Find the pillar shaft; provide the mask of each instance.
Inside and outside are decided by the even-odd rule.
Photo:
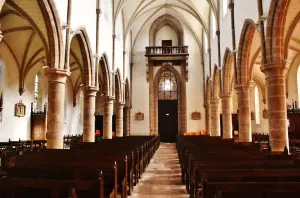
[[[250,142],[252,141],[251,126],[251,119],[250,100],[250,87],[245,85],[237,85],[236,88],[238,95],[238,106],[239,114],[238,112],[239,130],[239,142]]]
[[[206,121],[206,131],[207,135],[211,135],[211,107],[210,103],[209,103],[205,105]]]
[[[264,65],[261,70],[265,73],[266,79],[267,96],[268,108],[269,133],[270,143],[272,152],[283,152],[285,147],[289,148],[288,147],[288,139],[287,120],[286,99],[286,95],[285,78],[286,68],[284,63],[277,64]]]
[[[107,97],[105,102],[104,111],[103,125],[104,133],[103,138],[106,139],[112,139],[112,123],[113,107],[113,98],[109,97]]]
[[[65,89],[66,79],[70,74],[68,71],[59,69],[54,69],[50,68],[47,74],[48,76],[48,102],[47,125],[47,132],[46,136],[47,140],[47,149],[63,149],[63,140],[64,132],[63,134],[64,124],[64,119]]]
[[[211,130],[211,136],[219,136],[221,135],[220,126],[220,103],[219,99],[215,99],[211,101],[211,110],[212,114],[211,112],[212,117]]]
[[[127,108],[129,107],[125,108],[125,116],[124,114],[125,118],[125,136],[130,136],[130,118],[131,108]]]
[[[122,103],[117,103],[116,112],[116,136],[119,137],[123,137],[123,116],[124,104]]]
[[[95,140],[95,118],[96,98],[96,94],[98,90],[96,87],[88,87],[87,89],[86,87],[84,98],[84,114],[83,133],[83,141],[86,142],[94,142]]]
[[[232,102],[232,98],[231,94],[227,94],[222,96],[222,115],[223,133],[223,138],[226,139],[231,139],[232,137]]]

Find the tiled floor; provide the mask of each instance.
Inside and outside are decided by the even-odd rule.
[[[160,147],[155,154],[149,165],[142,176],[142,178],[136,187],[135,186],[131,198],[187,198],[189,197],[185,189],[185,187],[181,182],[181,175],[180,166],[178,160],[178,156],[176,150],[175,144],[167,143],[161,143]]]

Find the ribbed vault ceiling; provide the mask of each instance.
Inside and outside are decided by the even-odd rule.
[[[149,22],[151,22],[163,14],[169,14],[175,17],[192,30],[199,43],[200,43],[202,30],[204,30],[208,35],[209,19],[209,14],[212,7],[215,11],[217,3],[216,0],[114,0],[114,14],[115,20],[119,13],[123,14],[124,20],[123,19],[125,32],[123,33],[127,36],[131,29],[133,33],[133,41],[138,37],[139,33],[145,26]]]

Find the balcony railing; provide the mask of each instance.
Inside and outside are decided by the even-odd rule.
[[[153,47],[146,47],[146,55],[144,56],[188,56],[188,46],[157,46]]]

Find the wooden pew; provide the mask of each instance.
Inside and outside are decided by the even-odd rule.
[[[261,152],[259,147],[251,143],[245,144],[236,144],[232,141],[228,140],[222,140],[218,138],[199,137],[191,139],[187,137],[178,137],[177,150],[179,154],[183,177],[182,179],[186,184],[191,197],[200,197],[200,192],[205,191],[206,183],[220,182],[218,183],[239,182],[243,183],[252,181],[260,183],[268,181],[272,183],[272,179],[278,182],[293,183],[300,181],[299,157],[295,156],[279,155],[272,155]],[[216,194],[211,194],[207,197],[215,197]],[[288,168],[293,168],[291,173]]]
[[[14,179],[22,177],[24,181],[33,177],[44,180],[54,179],[59,181],[62,180],[80,181],[84,182],[88,174],[85,170],[91,170],[95,169],[94,172],[98,169],[102,170],[109,169],[108,161],[116,159],[118,167],[116,175],[116,186],[118,187],[122,197],[127,197],[127,185],[129,185],[129,194],[131,193],[133,186],[133,170],[136,162],[142,170],[144,168],[159,145],[159,141],[157,137],[138,137],[134,138],[127,138],[109,141],[104,141],[94,145],[90,144],[82,143],[80,148],[69,150],[45,150],[38,152],[32,152],[22,156],[18,157],[15,163],[15,168],[8,170],[8,178],[14,178]],[[140,142],[141,144],[137,150],[141,151],[142,155],[138,154],[141,160],[135,161],[133,147],[135,151],[136,149],[134,145],[127,143]],[[108,179],[103,176],[104,185],[104,189],[106,189],[105,184]],[[53,170],[65,170],[58,173]],[[70,172],[66,170],[70,168]]]

